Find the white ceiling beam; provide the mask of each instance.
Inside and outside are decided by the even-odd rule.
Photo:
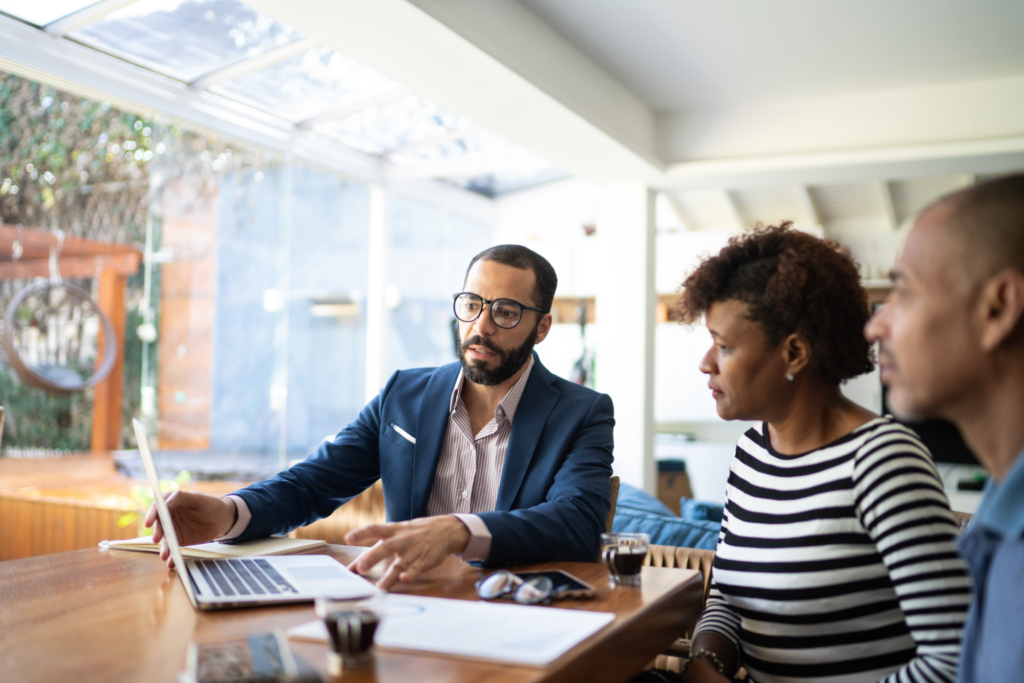
[[[652,183],[661,178],[663,166],[655,153],[654,115],[642,101],[517,0],[373,0],[304,0],[249,0],[251,6],[365,64],[440,105],[532,151],[568,171],[597,180]]]
[[[370,108],[383,105],[411,94],[406,88],[397,88],[396,90],[352,104],[332,109],[321,114],[296,124],[304,128],[310,128],[322,123],[346,117]]]
[[[102,0],[44,26],[45,31],[57,36],[64,36],[71,32],[103,18],[127,6],[134,4],[139,0]]]
[[[665,190],[661,192],[680,221],[688,231],[697,229],[697,223],[690,214],[687,208],[681,200],[676,192],[671,190]]]
[[[725,201],[740,231],[744,231],[753,226],[739,202],[735,193],[728,190],[721,190]]]
[[[803,184],[798,187],[798,195],[806,211],[811,219],[812,225],[823,226],[820,210],[812,189],[809,185]]]
[[[282,46],[267,51],[256,56],[233,63],[204,75],[190,83],[192,87],[202,90],[223,82],[228,81],[275,64],[301,54],[317,46],[317,42],[309,38],[300,38]]]
[[[1002,173],[1024,169],[1024,135],[1017,137],[972,141],[873,148],[850,150],[705,160],[672,164],[659,186],[683,189],[711,189],[723,187],[760,187],[786,185],[873,182],[880,178],[936,177],[946,175]]]
[[[807,98],[695,108],[658,117],[658,125],[664,158],[679,163],[706,160],[821,153],[996,140],[1024,136],[1024,75],[981,81]]]
[[[893,194],[892,187],[889,181],[885,180],[881,180],[877,182],[877,187],[879,191],[885,212],[885,214],[891,230],[895,231],[899,226],[899,219]]]

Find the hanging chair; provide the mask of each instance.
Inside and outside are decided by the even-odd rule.
[[[63,246],[63,232],[57,230],[58,244],[50,253],[50,280],[33,284],[22,290],[12,299],[5,312],[2,344],[10,365],[25,384],[51,393],[65,395],[81,391],[105,378],[112,370],[117,360],[118,348],[114,327],[109,318],[82,288],[62,282],[57,266],[59,254]],[[96,363],[100,329],[104,342],[102,360]]]

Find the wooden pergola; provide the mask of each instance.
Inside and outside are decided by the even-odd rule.
[[[95,385],[92,426],[91,449],[95,452],[117,449],[120,429],[126,315],[125,296],[127,277],[137,272],[143,256],[139,250],[129,246],[67,236],[64,240],[58,259],[58,269],[62,278],[99,277],[98,307],[110,318],[114,326],[119,352],[113,369],[107,377]],[[50,276],[49,257],[52,249],[58,246],[58,237],[50,231],[0,224],[0,280],[30,279]],[[102,359],[105,341],[101,331],[97,358]],[[21,245],[20,258],[14,260],[15,242]]]

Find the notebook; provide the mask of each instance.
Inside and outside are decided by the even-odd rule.
[[[374,585],[332,558],[324,555],[309,555],[208,559],[186,559],[178,542],[171,516],[160,490],[158,477],[144,426],[137,420],[132,420],[140,453],[153,494],[159,520],[170,552],[187,595],[196,609],[206,610],[307,602],[321,596],[343,599],[353,599],[375,595],[378,591]]]
[[[212,542],[184,546],[180,549],[185,558],[212,558],[268,556],[292,554],[324,547],[328,544],[323,540],[305,539],[272,536],[264,539],[256,539],[235,544],[230,543]],[[100,548],[157,553],[160,546],[152,542],[152,536],[144,536],[136,538],[100,542]]]

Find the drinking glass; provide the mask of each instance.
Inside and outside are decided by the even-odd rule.
[[[617,584],[624,585],[640,585],[640,572],[647,554],[649,543],[649,534],[637,532],[612,532],[601,534],[601,554],[602,560],[608,567],[611,575]]]
[[[329,637],[328,669],[333,677],[341,676],[343,671],[360,670],[370,670],[374,669],[373,648],[376,632],[380,624],[381,615],[377,609],[349,601],[318,598],[316,602],[316,614],[324,621]]]

